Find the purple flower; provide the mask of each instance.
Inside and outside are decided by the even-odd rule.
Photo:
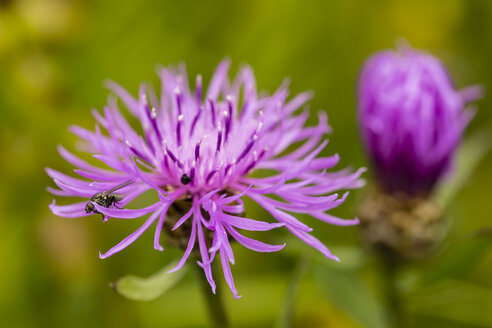
[[[341,189],[351,189],[361,186],[360,176],[362,169],[352,173],[347,169],[336,172],[325,172],[339,163],[339,156],[318,157],[327,144],[324,135],[330,131],[325,113],[320,113],[318,126],[304,127],[309,114],[307,109],[296,115],[297,110],[310,99],[310,93],[302,93],[288,101],[287,85],[283,85],[271,96],[257,94],[255,80],[251,69],[245,66],[231,83],[228,78],[229,62],[224,60],[218,67],[204,96],[201,76],[197,77],[194,91],[190,90],[184,66],[175,71],[164,67],[159,72],[162,82],[160,101],[151,88],[141,85],[138,99],[134,98],[121,87],[110,81],[109,88],[118,96],[141,125],[140,132],[134,130],[118,109],[117,100],[111,97],[102,114],[92,111],[97,123],[94,132],[74,125],[70,130],[84,141],[84,149],[109,168],[103,168],[92,165],[60,147],[61,156],[78,168],[74,171],[86,180],[71,177],[48,168],[48,173],[60,189],[48,189],[57,196],[78,196],[84,198],[81,202],[66,206],[50,205],[52,212],[59,216],[71,218],[88,216],[94,212],[103,214],[106,218],[135,219],[148,215],[141,227],[100,257],[105,258],[125,249],[155,223],[154,249],[161,250],[160,237],[163,229],[171,235],[181,230],[186,238],[184,255],[173,271],[180,270],[195,247],[201,256],[200,264],[214,292],[215,287],[210,264],[219,253],[226,281],[234,295],[238,298],[229,264],[235,261],[230,243],[233,239],[246,247],[259,252],[280,251],[285,245],[271,245],[243,236],[242,231],[265,231],[284,226],[300,239],[321,252],[330,259],[338,260],[322,243],[310,234],[312,229],[297,219],[294,214],[308,214],[327,223],[344,226],[358,224],[358,219],[342,220],[324,212],[341,204],[347,196],[347,192],[340,196],[334,192]],[[244,217],[244,197],[248,197],[264,208],[275,219],[275,223]],[[126,205],[147,190],[156,190],[159,201],[140,209],[126,209]],[[109,202],[97,201],[95,194],[109,190],[119,195]],[[172,218],[171,212],[179,214],[179,218]],[[108,131],[104,135],[100,127]]]
[[[373,164],[382,187],[388,191],[400,191],[409,194],[426,194],[430,192],[438,180],[449,168],[454,153],[465,129],[475,113],[471,110],[465,110],[466,103],[480,97],[480,87],[471,87],[461,91],[456,90],[450,76],[441,62],[433,56],[406,47],[397,52],[389,50],[376,53],[367,60],[362,69],[359,80],[358,92],[359,102],[359,122],[365,147]]]

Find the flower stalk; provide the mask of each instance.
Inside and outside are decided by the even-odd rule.
[[[227,315],[223,300],[220,286],[216,289],[215,294],[212,291],[208,282],[201,269],[197,265],[196,267],[195,273],[198,281],[205,305],[207,309],[208,315],[211,323],[211,327],[216,328],[226,328],[230,327],[230,323]],[[212,265],[212,271],[216,271],[215,269],[215,265]]]
[[[384,293],[387,310],[387,316],[390,327],[400,328],[404,327],[405,320],[401,295],[397,281],[398,279],[399,263],[387,257],[381,257],[380,267],[382,272]]]

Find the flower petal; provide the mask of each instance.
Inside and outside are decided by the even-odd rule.
[[[69,218],[73,218],[84,217],[90,215],[85,212],[85,207],[87,203],[88,202],[82,202],[69,205],[56,205],[54,199],[53,201],[49,206],[50,210],[56,215],[62,217]]]
[[[274,252],[279,251],[284,248],[286,244],[280,245],[272,245],[268,244],[252,239],[246,237],[237,232],[233,227],[229,225],[225,225],[226,229],[231,235],[234,239],[244,246],[252,250],[259,252]]]
[[[161,211],[155,211],[145,222],[144,224],[133,233],[128,236],[124,239],[118,244],[103,254],[100,253],[99,257],[102,259],[109,257],[119,252],[127,247],[131,244],[137,239],[152,225],[159,215]]]
[[[235,216],[223,213],[221,215],[221,219],[229,224],[238,228],[253,231],[266,231],[283,226],[283,223],[271,223]]]
[[[183,256],[177,265],[172,269],[167,272],[171,273],[176,271],[182,268],[186,262],[194,247],[196,240],[196,227],[197,223],[195,219],[195,217],[193,220],[191,232],[189,238],[188,246],[187,247]]]
[[[226,253],[225,249],[222,247],[220,249],[220,256],[223,270],[225,279],[227,284],[229,287],[232,293],[234,298],[237,299],[241,298],[241,296],[238,296],[237,290],[235,287],[229,263]]]
[[[286,225],[287,229],[297,237],[304,242],[319,251],[328,258],[339,262],[339,258],[332,254],[326,246],[317,239],[308,233],[300,230],[288,225]]]
[[[158,209],[161,204],[160,202],[155,203],[147,207],[140,209],[119,209],[107,208],[96,203],[92,202],[98,212],[111,217],[121,219],[131,219],[138,218]]]

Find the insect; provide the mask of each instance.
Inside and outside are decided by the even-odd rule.
[[[180,179],[180,180],[183,185],[186,185],[193,181],[192,180],[187,174],[183,174]]]
[[[112,205],[114,205],[118,202],[122,200],[124,196],[114,192],[134,182],[133,180],[129,180],[115,187],[105,191],[94,194],[91,198],[87,203],[85,209],[86,213],[100,213],[96,209],[93,203],[95,203],[101,206],[108,208]]]

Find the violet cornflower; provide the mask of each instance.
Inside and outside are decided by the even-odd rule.
[[[297,110],[310,99],[310,93],[302,93],[288,101],[287,84],[282,85],[272,96],[258,95],[252,69],[243,67],[232,82],[228,80],[229,61],[225,60],[219,65],[204,95],[201,76],[197,77],[194,91],[190,90],[184,67],[159,69],[162,82],[161,96],[159,100],[151,88],[142,83],[137,100],[112,81],[107,85],[123,102],[130,112],[141,124],[141,133],[134,130],[118,109],[117,100],[111,96],[102,114],[92,111],[97,123],[94,132],[74,125],[70,130],[84,141],[84,149],[109,168],[103,168],[92,165],[60,147],[61,156],[78,168],[74,171],[86,180],[71,177],[48,168],[48,173],[60,189],[48,189],[57,196],[78,196],[84,198],[80,203],[64,206],[50,204],[51,211],[58,216],[71,218],[87,216],[86,204],[93,195],[120,186],[116,206],[92,201],[89,207],[107,218],[136,219],[148,214],[141,227],[105,253],[100,254],[100,258],[106,258],[126,248],[155,223],[154,249],[163,250],[160,239],[163,228],[169,235],[181,230],[180,239],[186,238],[183,257],[172,271],[176,271],[184,265],[194,248],[199,250],[201,258],[199,262],[214,293],[215,285],[210,264],[219,254],[226,281],[234,296],[238,297],[229,265],[235,261],[230,242],[234,240],[248,248],[260,252],[280,251],[285,245],[271,245],[243,236],[242,231],[265,231],[284,226],[298,238],[318,250],[328,258],[338,260],[324,244],[310,234],[311,228],[290,213],[308,214],[327,223],[344,226],[358,224],[358,219],[344,220],[325,213],[343,202],[347,196],[347,192],[340,196],[332,192],[361,187],[360,173],[364,170],[352,171],[325,172],[338,164],[339,156],[318,157],[327,144],[324,135],[330,131],[325,113],[320,113],[317,126],[304,127],[309,114],[307,109],[296,115]],[[274,223],[244,217],[244,197],[248,197],[268,211],[274,219]],[[144,208],[128,209],[126,205],[147,190],[156,190],[160,199]],[[177,219],[169,215],[171,211],[180,215]]]
[[[360,74],[358,91],[359,107],[359,123],[366,150],[372,162],[381,185],[387,191],[397,191],[412,195],[430,193],[438,180],[449,168],[454,154],[466,127],[474,115],[474,111],[465,109],[465,104],[480,97],[480,88],[475,86],[459,91],[455,87],[444,65],[436,58],[426,53],[415,50],[407,46],[396,52],[390,50],[378,52],[370,57],[364,65]]]

